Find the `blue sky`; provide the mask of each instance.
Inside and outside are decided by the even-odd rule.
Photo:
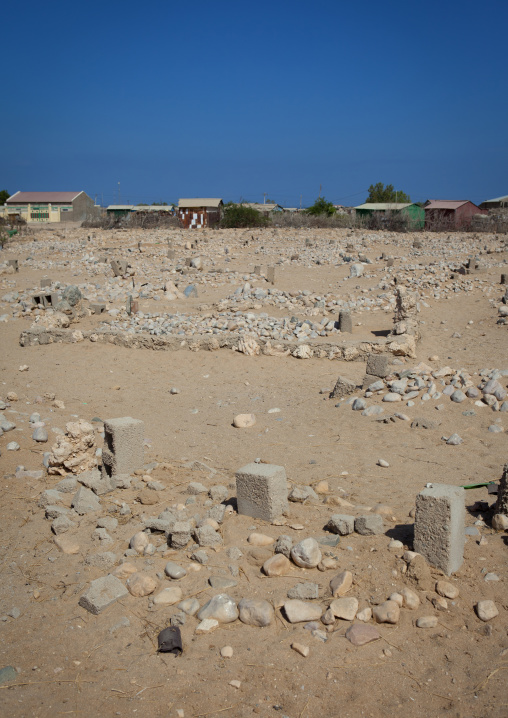
[[[263,201],[263,195],[287,206],[310,205],[320,193],[335,203],[358,205],[365,200],[370,183],[391,183],[418,201],[430,198],[469,199],[477,202],[508,193],[508,44],[506,40],[507,0],[403,2],[277,1],[251,3],[195,0],[191,2],[111,0],[84,3],[23,1],[4,7],[2,48],[6,70],[2,90],[0,188],[9,190],[82,190],[106,205],[118,201],[118,181],[121,202],[177,201],[179,197],[222,197],[227,200]]]

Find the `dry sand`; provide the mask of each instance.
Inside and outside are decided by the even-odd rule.
[[[10,319],[0,325],[1,400],[14,391],[18,398],[3,412],[18,428],[1,436],[1,526],[0,665],[20,669],[15,680],[0,686],[0,703],[4,716],[113,715],[189,716],[286,716],[293,718],[328,716],[439,716],[497,718],[508,715],[506,672],[508,667],[507,534],[491,529],[486,514],[471,511],[476,501],[494,501],[485,488],[466,492],[466,525],[473,527],[484,515],[487,523],[466,538],[463,567],[449,579],[461,591],[441,612],[432,603],[440,572],[432,568],[420,584],[408,580],[401,550],[387,548],[392,537],[412,549],[412,511],[417,493],[430,481],[461,485],[499,479],[507,456],[506,431],[491,434],[487,427],[497,420],[508,430],[508,415],[475,406],[472,399],[456,405],[445,396],[438,401],[386,404],[382,416],[364,416],[320,393],[342,375],[361,384],[366,362],[245,355],[234,351],[150,351],[88,341],[20,347],[19,334],[32,325],[35,316],[13,319],[5,301],[0,308]],[[227,485],[230,498],[235,496],[235,470],[255,459],[284,466],[291,485],[313,485],[326,479],[330,490],[315,503],[290,503],[286,526],[278,526],[233,513],[221,527],[224,544],[217,552],[206,548],[210,562],[178,583],[185,597],[195,594],[201,605],[218,592],[206,582],[212,574],[232,578],[228,565],[238,564],[237,585],[226,591],[234,598],[264,598],[278,606],[295,583],[309,581],[319,584],[322,610],[330,603],[329,581],[336,572],[293,567],[289,576],[266,579],[250,553],[247,538],[253,527],[275,538],[284,533],[296,540],[327,535],[323,529],[332,513],[364,514],[380,503],[388,505],[384,533],[376,536],[344,535],[336,548],[325,547],[355,579],[350,593],[364,609],[407,585],[417,591],[421,602],[418,610],[402,609],[398,625],[379,624],[381,640],[356,648],[343,636],[350,622],[338,620],[324,643],[299,624],[290,625],[278,609],[276,621],[267,628],[225,623],[210,635],[195,635],[196,618],[188,617],[182,628],[184,651],[180,658],[157,653],[157,634],[178,610],[176,606],[149,608],[149,598],[126,597],[95,617],[77,604],[90,582],[108,572],[84,563],[85,556],[105,550],[115,552],[119,564],[131,536],[142,527],[141,515],[156,516],[167,506],[186,501],[190,481]],[[421,336],[416,359],[403,358],[395,370],[410,368],[419,362],[469,371],[477,386],[481,369],[508,369],[506,326],[495,323],[502,290],[498,281],[508,256],[502,237],[457,235],[450,242],[428,235],[416,260],[410,235],[339,231],[273,232],[246,232],[207,232],[209,242],[196,251],[183,249],[184,243],[202,235],[190,232],[93,232],[94,240],[80,244],[91,231],[71,230],[64,238],[39,229],[36,242],[15,240],[0,254],[0,259],[20,258],[20,273],[0,276],[0,295],[35,288],[44,275],[69,285],[94,281],[102,285],[113,275],[108,264],[88,265],[80,257],[112,247],[111,258],[142,241],[145,252],[131,255],[137,285],[147,276],[154,282],[166,251],[164,239],[172,236],[180,258],[205,254],[229,272],[251,273],[254,265],[288,259],[277,268],[276,287],[326,293],[340,280],[340,295],[377,285],[381,279],[396,276],[405,256],[426,265],[414,274],[432,279],[427,262],[460,262],[477,253],[481,260],[470,290],[435,297],[429,287],[419,315]],[[118,490],[101,498],[102,511],[81,517],[71,535],[81,547],[76,555],[59,552],[38,497],[62,478],[15,479],[17,465],[36,471],[56,438],[52,430],[78,417],[89,421],[123,416],[143,419],[146,427],[146,463],[159,462],[150,475],[165,485],[152,507],[138,502],[139,489]],[[377,277],[349,280],[349,264],[317,264],[306,260],[306,237],[326,254],[331,234],[343,250],[351,241],[374,262],[365,268]],[[194,312],[227,296],[244,281],[235,277],[235,283],[197,283],[199,298],[166,303],[140,299],[140,310]],[[112,533],[114,543],[105,549],[91,539],[99,517],[116,510],[115,499],[128,503],[132,512]],[[354,339],[370,340],[392,328],[392,314],[354,311]],[[165,588],[174,582],[156,577],[169,559],[187,568],[192,550],[128,558]],[[436,429],[412,429],[409,422],[378,422],[395,411],[440,422]],[[51,434],[47,445],[33,442],[27,418],[37,410]],[[479,620],[474,609],[479,599],[494,599],[500,614],[487,624]],[[235,414],[255,413],[256,426],[244,430],[232,428]],[[91,315],[70,326],[84,332],[97,328],[105,315]],[[213,477],[184,467],[190,459],[203,462],[219,472]],[[437,615],[436,628],[415,628],[417,617]],[[346,509],[324,503],[327,497],[345,497],[354,507]],[[50,399],[35,405],[34,398],[51,392],[66,408],[53,408]],[[189,515],[206,513],[206,494],[189,507]],[[392,271],[379,259],[382,252],[398,257]],[[464,442],[450,447],[441,438],[457,432]],[[225,552],[228,547],[238,546],[243,556],[234,563]],[[306,658],[290,648],[293,641],[310,647]],[[222,658],[219,650],[228,644],[235,651],[232,659]],[[21,445],[20,451],[5,450],[12,439]],[[224,264],[224,246],[230,247],[231,263]],[[14,606],[21,612],[18,618],[6,616]],[[497,574],[499,581],[484,581],[488,572]],[[389,469],[376,465],[379,457],[389,462]],[[112,630],[126,616],[130,624]],[[297,248],[302,259],[288,261]],[[263,306],[270,316],[285,315]]]

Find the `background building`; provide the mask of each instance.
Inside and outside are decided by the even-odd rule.
[[[223,200],[219,198],[192,198],[188,199],[180,199],[178,206],[178,216],[184,228],[201,228],[215,225],[219,223],[222,215],[223,205]]]
[[[4,205],[4,217],[13,219],[18,218],[24,219],[27,223],[43,223],[68,221],[80,222],[94,215],[94,202],[84,191],[78,192],[24,192],[18,191],[8,199]]]
[[[429,200],[424,204],[425,212],[425,229],[466,229],[471,225],[472,217],[478,214],[487,214],[488,210],[483,210],[473,203],[466,200],[457,201],[447,200]]]
[[[366,203],[355,207],[356,215],[360,217],[367,217],[375,215],[380,215],[387,218],[392,215],[403,215],[407,220],[411,229],[423,229],[425,221],[425,213],[423,208],[416,204],[412,203]]]
[[[491,209],[508,208],[508,195],[500,197],[484,201],[478,206],[482,209]]]

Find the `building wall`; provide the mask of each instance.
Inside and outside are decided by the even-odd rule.
[[[72,221],[84,221],[88,216],[92,216],[94,213],[94,202],[86,193],[82,192],[75,199],[72,204],[73,209],[72,214]]]
[[[213,207],[209,208],[205,207],[199,207],[195,208],[178,208],[178,216],[182,225],[186,229],[198,229],[215,225],[220,221],[221,215],[221,209]]]
[[[12,213],[17,212],[21,218],[30,224],[52,223],[64,221],[83,221],[88,214],[93,214],[94,210],[94,201],[83,192],[71,203],[36,203],[9,205],[8,207],[3,207],[2,215],[7,218]]]
[[[425,222],[425,212],[424,208],[414,204],[401,211],[408,215],[411,222],[412,228],[417,229],[423,229]]]
[[[458,208],[455,212],[455,224],[457,228],[470,226],[471,221],[472,217],[477,214],[488,214],[488,210],[480,210],[477,206],[470,202],[467,203]]]

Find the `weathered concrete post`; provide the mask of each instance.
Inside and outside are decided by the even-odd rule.
[[[433,484],[432,487],[424,489],[416,498],[414,550],[423,555],[430,564],[449,575],[458,570],[463,562],[463,555],[465,536],[465,493],[463,488],[444,484]]]
[[[238,513],[270,521],[282,515],[288,509],[286,473],[284,467],[276,465],[251,463],[236,471],[236,481]]]

